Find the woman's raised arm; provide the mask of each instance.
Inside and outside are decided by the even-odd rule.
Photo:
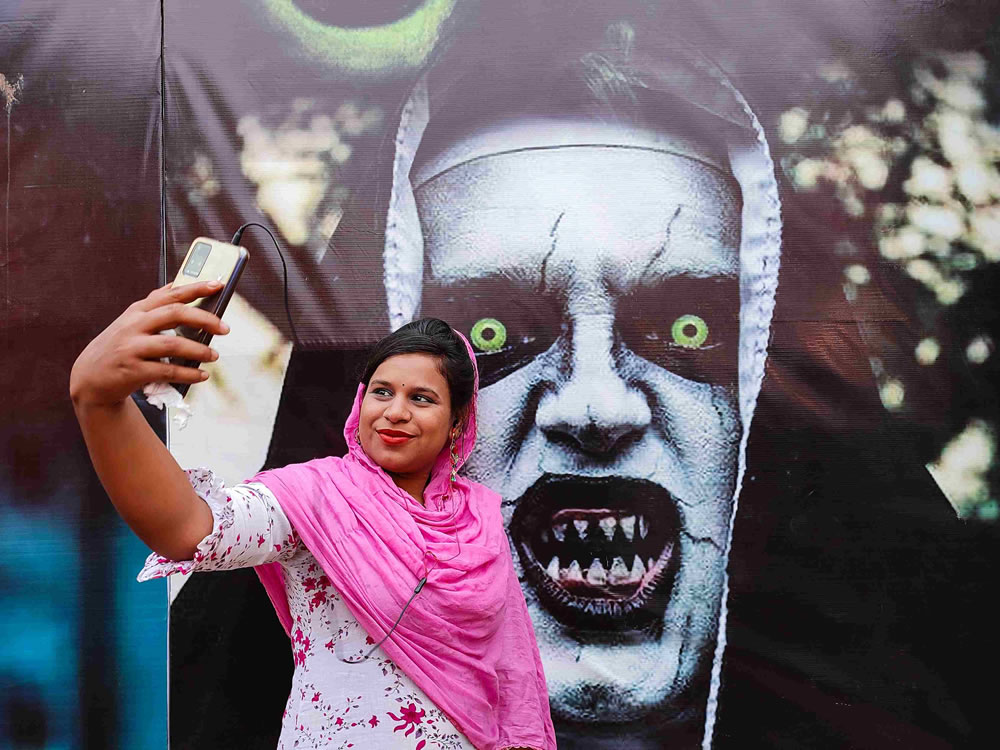
[[[183,325],[220,335],[228,332],[228,326],[212,313],[184,304],[219,290],[217,281],[186,285],[173,290],[169,285],[151,292],[146,298],[132,304],[85,348],[74,364],[70,378],[70,395],[94,468],[117,511],[139,537],[156,553],[177,560],[189,559],[200,541],[212,531],[212,512],[195,493],[183,471],[147,423],[130,395],[147,382],[199,383],[208,377],[202,370],[163,363],[159,358],[176,357],[203,362],[218,359],[215,350],[182,337],[162,335],[158,333]]]

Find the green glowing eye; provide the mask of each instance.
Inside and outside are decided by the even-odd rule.
[[[694,349],[701,347],[708,338],[709,331],[708,326],[703,319],[695,315],[687,314],[677,318],[672,325],[671,332],[674,343],[682,347]]]
[[[492,318],[484,318],[477,321],[472,328],[470,334],[471,343],[479,350],[485,352],[492,352],[501,349],[506,342],[507,334],[505,326],[497,320]]]
[[[267,16],[285,31],[289,32],[306,55],[339,71],[354,74],[380,75],[396,71],[415,70],[424,64],[434,49],[442,33],[442,29],[455,8],[457,0],[422,0],[409,14],[390,22],[371,26],[357,27],[339,26],[325,23],[306,12],[292,0],[262,0]],[[327,2],[319,5],[334,6],[338,4]]]

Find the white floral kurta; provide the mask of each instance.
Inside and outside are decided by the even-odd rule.
[[[278,748],[286,750],[310,748],[395,748],[410,750],[464,750],[474,746],[379,647],[367,660],[350,664],[344,659],[359,659],[375,644],[348,609],[308,549],[301,542],[272,493],[261,483],[250,483],[227,488],[208,470],[198,469],[187,472],[195,490],[208,504],[214,516],[214,531],[199,544],[193,561],[171,561],[151,553],[137,579],[143,581],[178,573],[234,569],[274,562],[282,564],[287,598],[294,625],[291,633],[294,664],[292,686],[283,716]]]

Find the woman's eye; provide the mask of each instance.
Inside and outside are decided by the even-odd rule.
[[[475,323],[470,332],[470,341],[477,350],[483,352],[494,352],[500,350],[507,341],[507,331],[505,326],[498,320],[491,318],[482,318]]]
[[[708,339],[709,333],[709,328],[707,324],[701,317],[691,314],[685,314],[675,319],[671,327],[671,335],[673,344],[688,349],[697,349],[702,347]]]

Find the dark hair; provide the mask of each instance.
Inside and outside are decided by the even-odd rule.
[[[376,369],[387,359],[393,356],[412,353],[425,353],[438,358],[440,370],[449,386],[452,413],[457,417],[465,410],[474,396],[475,370],[465,344],[446,322],[436,318],[424,318],[405,325],[377,342],[371,352],[360,380],[367,386]]]

